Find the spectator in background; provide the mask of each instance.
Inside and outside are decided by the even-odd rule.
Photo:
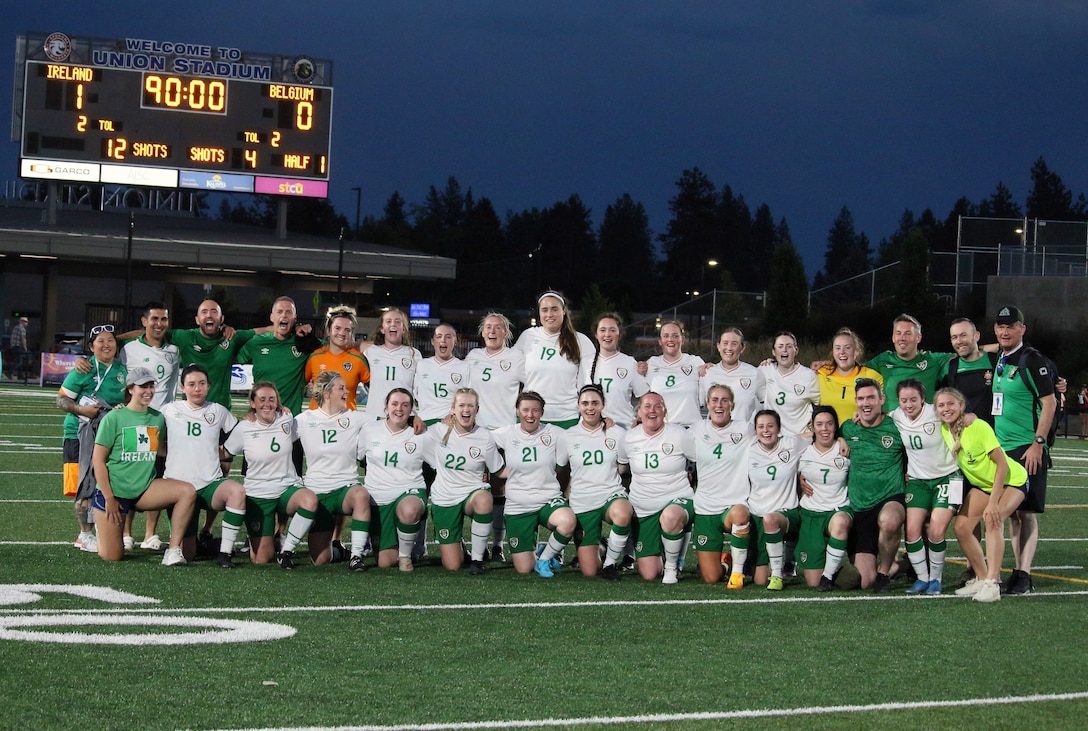
[[[10,347],[13,361],[10,372],[13,379],[17,379],[21,376],[25,386],[29,377],[29,351],[27,337],[27,326],[29,321],[27,317],[22,316],[11,330],[10,339]]]

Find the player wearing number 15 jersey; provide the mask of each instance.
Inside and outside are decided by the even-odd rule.
[[[453,394],[457,389],[467,385],[469,377],[469,367],[465,362],[455,357],[454,352],[457,341],[457,331],[450,325],[444,323],[436,326],[432,339],[435,356],[421,360],[418,365],[413,388],[418,405],[420,418],[429,426],[435,423],[450,413]]]

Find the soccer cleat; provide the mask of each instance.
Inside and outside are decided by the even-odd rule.
[[[783,577],[787,578],[791,578],[796,576],[796,564],[793,562],[786,562],[783,567]]]
[[[410,572],[414,571],[413,559],[409,557],[398,556],[398,569],[402,572]]]
[[[555,576],[551,566],[551,561],[543,559],[538,559],[535,563],[535,570],[537,574],[543,578],[551,578]]]
[[[154,534],[140,543],[140,548],[155,551],[162,550],[165,546],[161,539],[157,534]]]
[[[942,591],[942,584],[941,580],[937,579],[932,579],[928,584],[927,588],[925,592],[928,595],[940,595]]]
[[[342,542],[338,540],[332,540],[330,546],[330,563],[339,563],[347,560],[350,553]]]
[[[367,566],[364,562],[362,556],[351,556],[348,562],[348,569],[353,572],[364,572],[368,570]]]
[[[742,573],[730,573],[728,578],[727,589],[734,590],[742,589],[744,585],[744,578]]]
[[[166,566],[185,565],[187,562],[180,547],[167,548],[161,563]]]
[[[636,567],[636,558],[632,555],[624,555],[622,563],[620,567],[622,571],[633,571]]]
[[[721,564],[723,567],[726,574],[731,574],[732,559],[730,550],[727,549],[721,553]]]
[[[964,597],[973,596],[982,587],[983,580],[975,578],[970,578],[963,587],[957,588],[954,595]]]
[[[134,538],[128,535],[123,537],[123,546],[125,551],[133,550],[135,546]]]
[[[76,543],[77,547],[86,552],[97,553],[98,547],[98,543],[97,536],[93,533],[81,533],[79,538]]]
[[[668,585],[677,584],[679,580],[679,567],[675,568],[665,567],[663,573],[662,583]]]
[[[988,603],[1000,601],[1001,597],[1000,584],[995,580],[985,580],[980,582],[981,586],[972,597],[973,601]]]
[[[501,543],[493,546],[491,550],[486,553],[485,560],[502,563],[506,563],[507,559],[503,545]]]
[[[1016,582],[1011,583],[1006,592],[1011,595],[1023,595],[1031,593],[1035,589],[1029,572],[1020,571]]]
[[[922,594],[926,592],[929,586],[929,582],[924,580],[918,579],[906,591],[907,594],[913,595]]]
[[[829,592],[834,590],[834,580],[824,575],[821,575],[818,586],[816,587],[818,592]]]
[[[363,554],[364,557],[370,555],[373,550],[373,544],[369,535],[364,545]]]
[[[229,553],[219,552],[216,557],[216,563],[220,568],[227,569],[231,569],[235,568]]]
[[[768,581],[767,590],[774,591],[782,591],[784,586],[782,577],[776,576],[771,576]]]
[[[295,562],[294,564],[295,555],[293,551],[281,551],[277,557],[277,562],[280,567],[286,570],[291,570],[295,568]]]
[[[976,578],[975,572],[969,564],[962,573],[957,582],[957,589],[962,588],[971,580]]]
[[[469,574],[473,576],[477,576],[482,575],[485,571],[482,561],[472,560],[469,563]]]
[[[218,556],[220,541],[216,540],[213,534],[208,531],[203,531],[197,536],[196,543],[196,556]]]
[[[561,561],[558,557],[553,557],[549,560],[551,569],[553,573],[558,573],[561,569],[563,565]],[[541,543],[536,548],[535,554],[539,559],[547,544]]]
[[[874,593],[888,593],[890,590],[890,579],[887,574],[877,573],[873,586]]]
[[[603,578],[610,581],[616,581],[620,580],[620,574],[619,567],[614,563],[602,567],[600,575]]]

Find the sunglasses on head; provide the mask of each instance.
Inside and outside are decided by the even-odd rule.
[[[116,332],[114,326],[110,324],[105,324],[92,327],[90,331],[90,334],[92,338],[103,332],[112,333]]]

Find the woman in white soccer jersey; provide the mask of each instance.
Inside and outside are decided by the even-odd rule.
[[[244,484],[247,498],[246,520],[252,562],[264,565],[275,560],[283,569],[293,569],[295,565],[295,550],[310,530],[318,505],[317,496],[303,486],[292,459],[293,444],[298,438],[292,413],[282,410],[278,390],[272,382],[264,381],[254,384],[249,393],[250,416],[240,421],[222,446],[231,455],[243,454],[248,465]],[[274,536],[277,513],[291,515],[279,554],[275,553]]]
[[[164,476],[193,484],[197,492],[196,508],[185,532],[183,551],[187,559],[195,557],[198,516],[201,509],[223,514],[221,539],[216,561],[221,568],[233,568],[232,555],[235,543],[244,524],[246,505],[244,487],[240,482],[224,477],[220,460],[220,442],[239,422],[226,407],[206,400],[209,388],[208,373],[200,364],[192,364],[181,370],[180,381],[184,399],[169,402],[162,409],[167,428],[167,453]]]
[[[756,565],[754,580],[757,585],[766,585],[769,590],[780,591],[783,587],[783,540],[796,535],[800,525],[798,476],[800,457],[809,444],[809,439],[782,433],[781,419],[776,411],[765,409],[757,412],[755,419],[756,440],[750,448],[748,455],[748,475],[751,486],[748,504],[758,536],[759,556]]]
[[[124,554],[122,527],[126,514],[135,511],[171,509],[173,517],[169,547],[162,561],[164,565],[186,564],[181,544],[195,505],[196,496],[193,484],[173,479],[155,478],[155,461],[158,451],[159,440],[165,437],[165,421],[161,413],[149,407],[155,395],[156,379],[151,371],[142,367],[134,367],[127,372],[124,399],[125,407],[112,410],[104,416],[96,434],[92,460],[97,486],[91,501],[98,533],[98,554],[106,561],[120,561]]]
[[[632,477],[629,496],[636,519],[636,556],[639,573],[646,580],[654,580],[660,575],[664,584],[676,584],[679,579],[679,561],[684,542],[684,534],[694,522],[694,494],[687,472],[687,460],[695,460],[696,454],[692,432],[676,424],[666,423],[667,411],[663,397],[651,390],[641,398],[637,412],[639,423],[625,434],[625,445]]]
[[[833,580],[841,565],[846,552],[848,536],[852,521],[847,493],[847,483],[850,461],[842,452],[842,445],[839,441],[839,417],[834,407],[825,404],[814,407],[812,430],[814,442],[802,452],[800,463],[800,508],[801,522],[796,551],[807,585],[827,592],[834,588]]]
[[[641,367],[652,391],[659,394],[664,398],[669,414],[669,422],[689,428],[700,421],[699,378],[705,363],[701,357],[683,352],[685,341],[684,327],[679,321],[671,320],[660,325],[659,340],[663,355],[650,357]]]
[[[556,425],[563,429],[569,428],[578,422],[577,393],[579,388],[589,382],[589,374],[596,351],[588,337],[575,331],[567,304],[560,292],[548,291],[538,297],[539,326],[530,328],[521,333],[515,346],[525,356],[525,389],[540,394],[549,406],[543,423]]]
[[[607,428],[603,416],[606,402],[602,386],[595,383],[582,386],[577,397],[581,420],[566,433],[571,472],[570,481],[570,504],[582,529],[582,536],[577,540],[579,564],[584,576],[595,576],[599,570],[604,579],[619,580],[619,566],[631,529],[633,511],[620,477],[627,472],[624,430],[617,427]],[[599,553],[599,546],[602,534],[602,521],[611,525],[603,566]]]
[[[890,414],[902,437],[907,457],[907,464],[905,540],[908,557],[918,577],[906,593],[915,594],[941,594],[947,530],[955,512],[949,501],[949,486],[951,478],[960,477],[957,465],[941,434],[941,420],[932,404],[925,403],[925,386],[918,379],[905,379],[896,385],[899,406]]]
[[[544,398],[533,391],[524,391],[517,397],[516,408],[519,423],[496,430],[493,434],[496,444],[504,451],[506,464],[500,475],[506,479],[507,512],[506,519],[513,564],[518,573],[526,574],[534,570],[543,578],[551,578],[560,565],[557,557],[572,539],[577,523],[576,516],[562,495],[556,469],[567,464],[568,458],[562,429],[541,421],[545,406]],[[534,557],[538,530],[542,525],[552,531],[546,543]]]
[[[491,433],[476,424],[479,402],[477,393],[471,388],[463,387],[454,392],[451,412],[453,419],[452,424],[441,423],[431,426],[429,433],[432,442],[429,446],[434,450],[433,463],[436,473],[431,495],[431,513],[444,568],[454,571],[460,569],[464,559],[462,550],[463,524],[466,516],[471,518],[470,557],[470,574],[477,575],[484,573],[483,561],[492,525],[493,504],[492,495],[485,481],[485,475],[500,472],[503,462]]]
[[[706,403],[709,387],[717,384],[729,386],[733,393],[734,402],[732,412],[732,419],[749,426],[755,413],[762,405],[766,390],[764,372],[755,366],[740,360],[746,349],[747,343],[741,330],[735,327],[729,327],[722,332],[717,343],[717,349],[721,359],[718,364],[705,366],[700,381],[700,403]]]
[[[409,336],[409,322],[405,313],[398,309],[391,309],[383,313],[372,343],[361,343],[360,348],[367,362],[370,373],[370,383],[368,389],[367,409],[372,420],[383,419],[386,397],[393,388],[400,387],[412,393],[418,365],[423,358],[418,350],[406,343]]]
[[[402,571],[414,571],[412,552],[426,508],[426,489],[423,473],[423,464],[428,454],[428,434],[415,434],[410,423],[413,401],[411,391],[395,386],[385,397],[385,419],[370,422],[361,430],[358,446],[358,458],[366,460],[365,485],[377,510],[371,512],[371,533],[376,534],[377,564],[381,569],[396,566]]]
[[[313,396],[318,408],[304,411],[295,418],[297,433],[306,457],[306,468],[303,484],[317,496],[318,505],[309,538],[310,551],[316,565],[334,561],[332,535],[334,526],[344,516],[351,516],[351,545],[348,567],[351,571],[365,571],[367,567],[363,562],[363,552],[369,534],[371,514],[369,492],[361,486],[357,458],[360,431],[369,420],[363,413],[348,409],[349,387],[338,371],[323,371],[314,381]]]
[[[590,368],[590,381],[601,385],[605,402],[603,416],[612,419],[615,424],[625,429],[630,428],[635,420],[634,399],[638,399],[650,389],[644,377],[639,373],[637,360],[619,350],[623,337],[623,322],[616,313],[607,313],[598,317],[594,331],[599,350]]]
[[[748,450],[754,439],[754,433],[750,422],[743,422],[732,418],[733,392],[729,386],[714,383],[707,391],[708,418],[703,420],[692,429],[696,453],[696,467],[699,483],[694,499],[695,517],[693,533],[701,576],[707,584],[722,581],[724,573],[723,555],[725,536],[729,536],[730,571],[727,589],[743,588],[743,571],[749,548],[750,518],[747,503],[749,488],[747,469]]]
[[[446,323],[436,325],[432,338],[433,356],[422,359],[417,367],[413,389],[417,402],[419,415],[427,426],[434,424],[450,413],[453,394],[457,389],[467,385],[469,380],[469,371],[467,363],[456,357],[457,333],[454,327]]]
[[[809,434],[813,406],[820,403],[819,383],[815,372],[797,362],[798,350],[796,337],[790,332],[783,331],[776,334],[773,346],[773,363],[761,367],[766,381],[765,408],[776,410],[781,420],[781,429],[784,434]]]

